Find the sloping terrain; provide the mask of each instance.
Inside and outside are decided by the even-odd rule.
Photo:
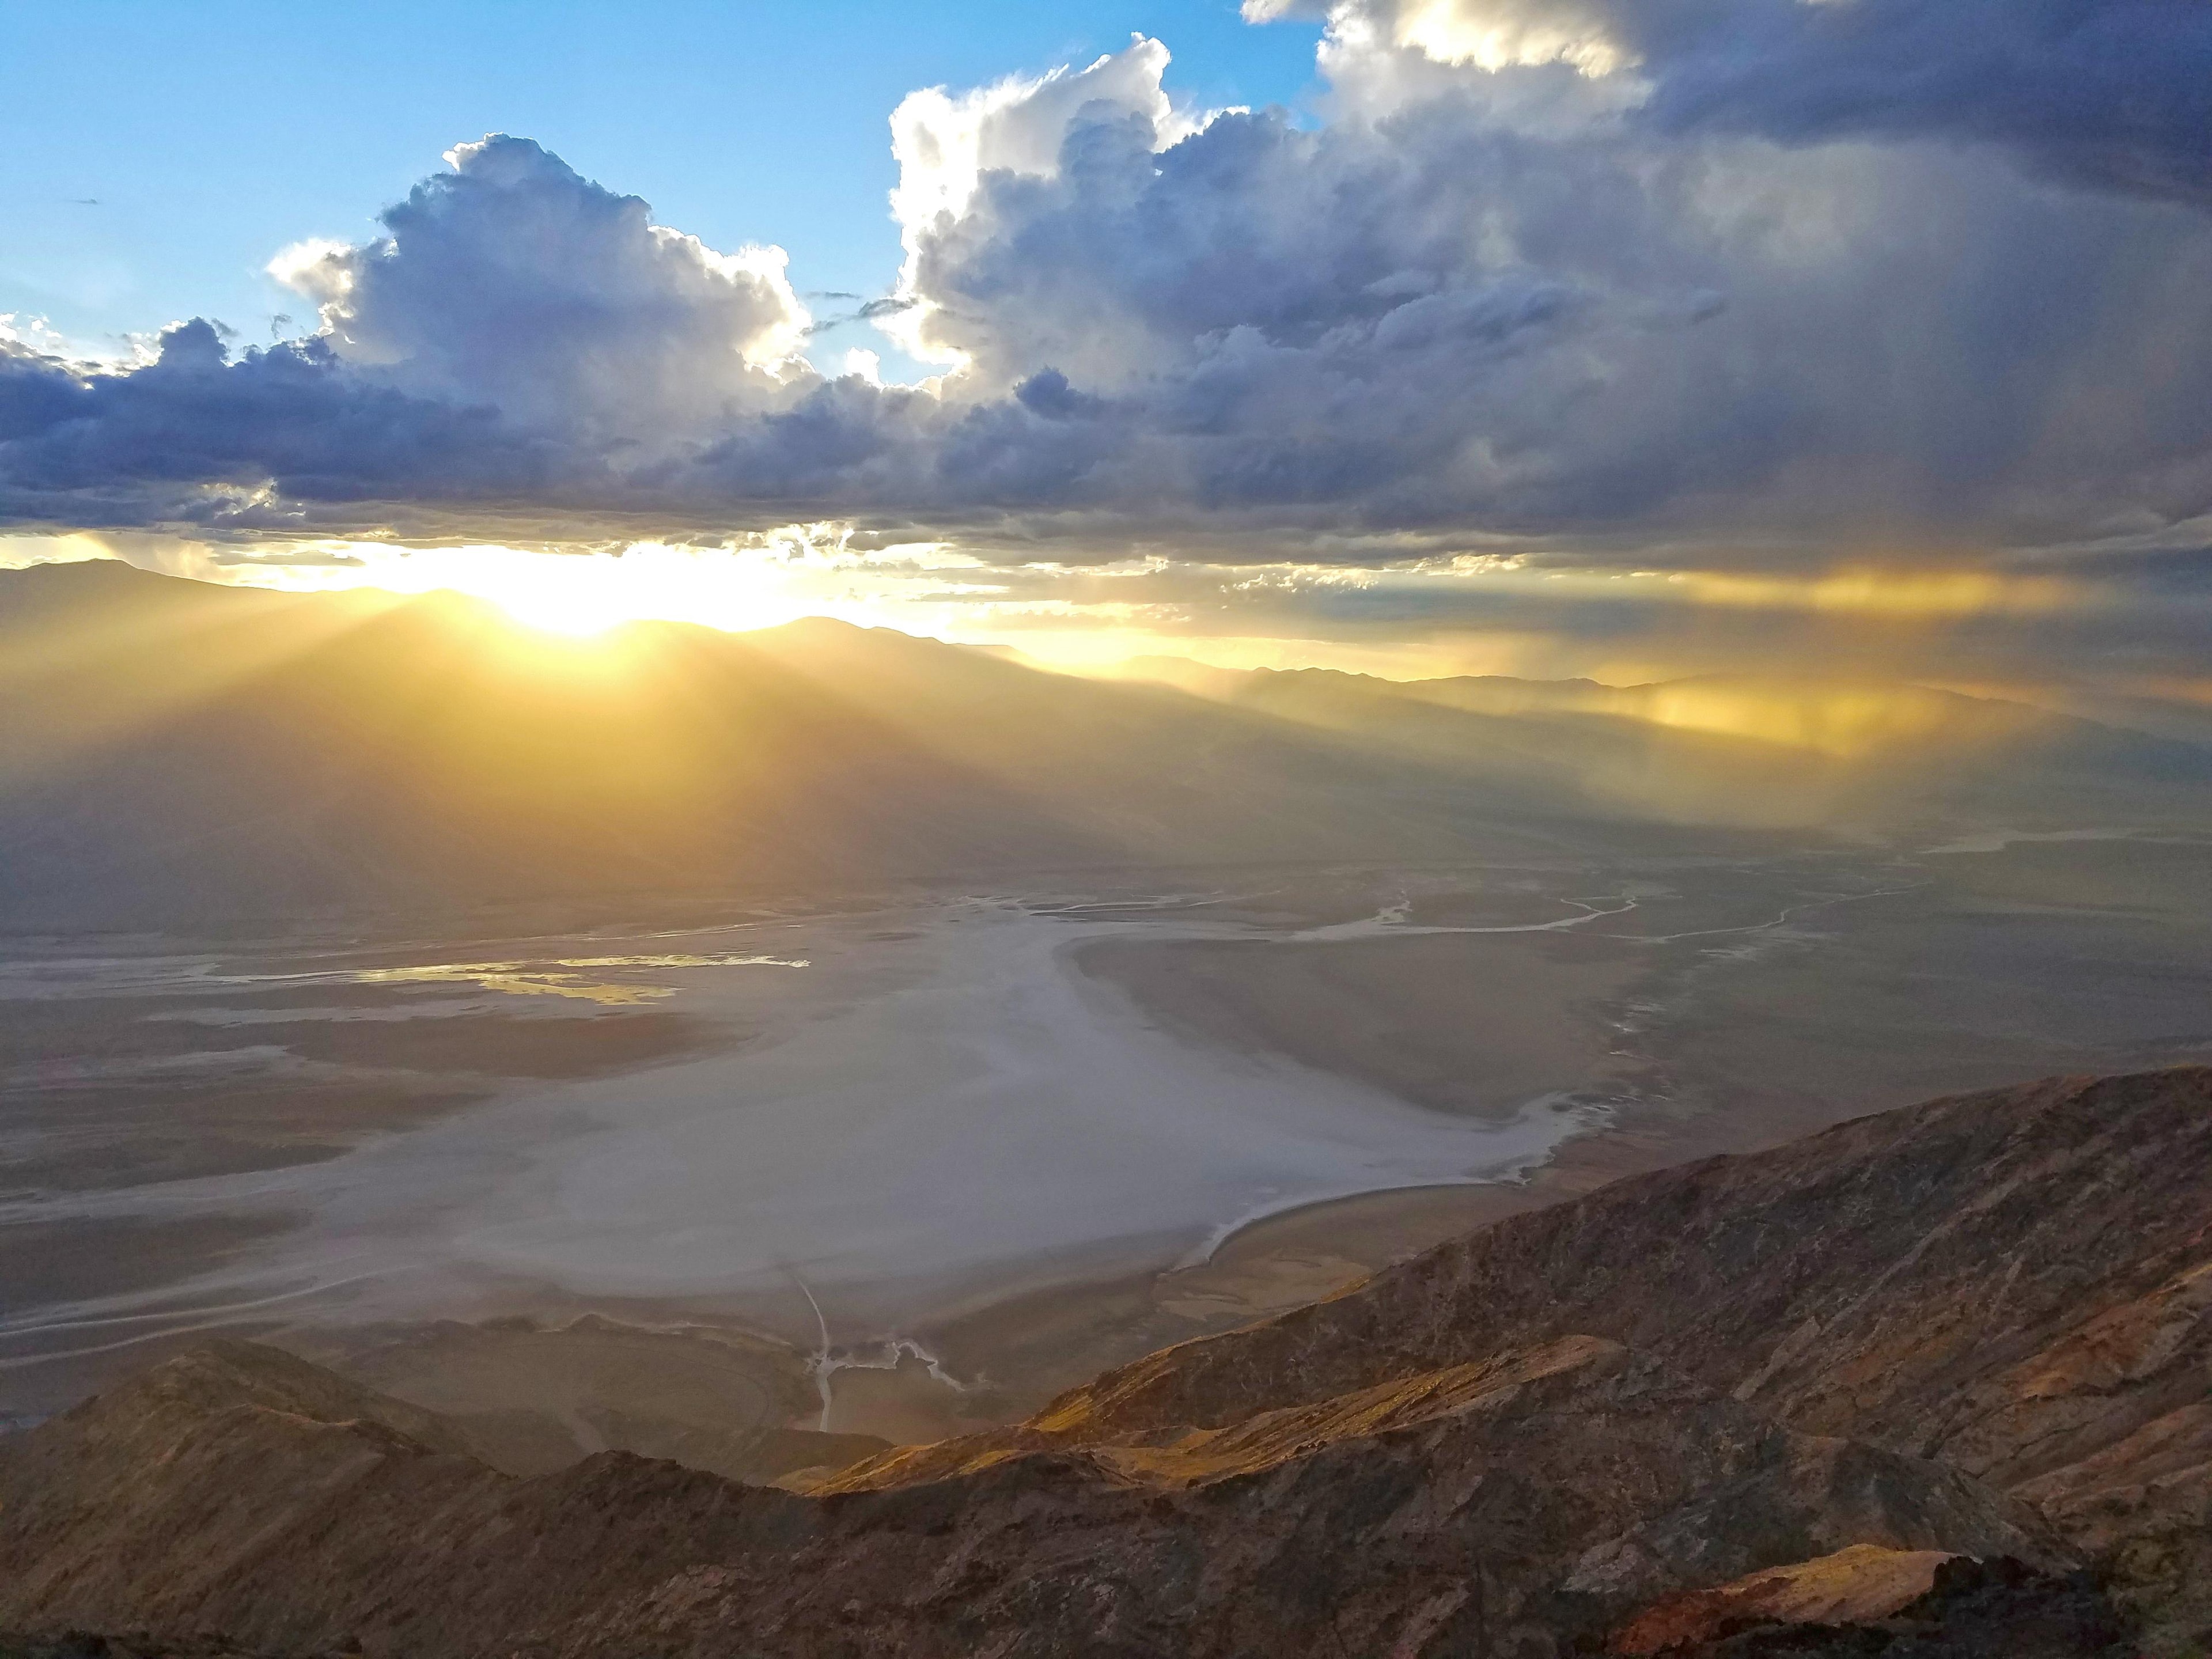
[[[1232,1452],[1191,1460],[1071,1451],[981,1461],[946,1480],[832,1498],[798,1497],[615,1453],[538,1480],[514,1480],[389,1426],[373,1396],[338,1403],[320,1375],[271,1351],[234,1343],[176,1361],[35,1435],[6,1475],[0,1624],[214,1632],[273,1653],[363,1648],[421,1659],[546,1644],[557,1653],[719,1653],[749,1638],[761,1652],[1134,1654],[1171,1652],[1501,1652],[1605,1626],[1662,1592],[1867,1540],[1904,1547],[2051,1557],[2030,1516],[1947,1468],[1844,1441],[1801,1436],[1614,1343],[1573,1340],[1251,1428]]]
[[[1856,1546],[1844,1552],[1660,1601],[1607,1639],[1603,1650],[1623,1659],[2131,1659],[2140,1651],[2132,1632],[2087,1572],[2045,1574],[2009,1558],[1986,1561]]]
[[[1242,710],[1264,714],[1422,763],[1573,792],[1589,809],[1685,823],[1845,828],[1877,832],[1919,821],[2201,823],[2212,781],[2212,750],[2197,743],[2112,727],[2019,702],[1896,681],[1711,675],[1628,686],[1483,676],[1401,682],[1326,669],[1224,671],[1153,658],[1133,665],[1133,672]]]
[[[2212,798],[2212,750],[1927,688],[1684,680],[1649,687],[1466,679],[1401,684],[1333,672],[1181,673],[1188,688],[1048,674],[994,653],[818,619],[737,635],[676,623],[635,623],[580,642],[531,632],[473,599],[217,587],[100,561],[0,572],[0,926],[35,928],[246,921],[354,905],[405,915],[514,900],[783,894],[919,879],[1289,861],[1417,862],[1617,845],[1629,827],[1647,850],[1664,823],[1692,825],[1708,851],[1722,830],[2200,823]]]
[[[406,911],[518,897],[768,892],[939,877],[1267,860],[1467,857],[1498,819],[1565,811],[1571,796],[1488,783],[1159,687],[1113,685],[1047,673],[981,652],[818,619],[744,635],[672,623],[637,624],[580,642],[532,633],[476,600],[220,588],[99,562],[0,573],[0,686],[10,714],[0,737],[0,924],[44,927],[265,917],[348,902]]]
[[[1852,1436],[1961,1469],[2038,1505],[2085,1554],[2106,1562],[2130,1595],[2212,1626],[2212,1069],[2185,1067],[2100,1080],[2061,1079],[1863,1118],[1765,1154],[1717,1159],[1614,1183],[1578,1200],[1505,1220],[1381,1275],[1354,1291],[1238,1333],[1169,1350],[1105,1376],[1000,1437],[886,1455],[842,1476],[847,1488],[943,1469],[1013,1443],[1039,1448],[1112,1443],[1185,1425],[1207,1429],[1576,1332],[1627,1343],[1802,1431]]]
[[[1594,1650],[1693,1595],[1803,1563],[1764,1619],[1895,1617],[1820,1651],[1941,1653],[2103,1651],[2063,1632],[2118,1629],[2093,1586],[2062,1576],[2085,1559],[2108,1575],[2160,1653],[2185,1654],[2207,1625],[2208,1356],[2201,1285],[2212,1251],[2212,1069],[2182,1069],[1961,1097],[1859,1121],[1771,1152],[1665,1170],[1484,1229],[1313,1307],[1112,1371],[1014,1429],[879,1455],[797,1496],[617,1453],[523,1480],[460,1455],[433,1420],[267,1348],[226,1343],[176,1360],[21,1438],[0,1462],[0,1629],[212,1634],[265,1653],[477,1654],[1553,1654]],[[1937,1580],[1910,1607],[1895,1553],[2020,1563]],[[1742,1630],[1674,1628],[1715,1651],[1798,1651]],[[1975,1624],[1982,1646],[1942,1646],[1956,1621]]]

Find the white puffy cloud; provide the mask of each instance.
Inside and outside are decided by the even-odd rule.
[[[988,174],[1042,179],[1058,175],[1064,142],[1072,125],[1109,111],[1144,125],[1156,146],[1164,148],[1204,125],[1175,111],[1162,82],[1170,56],[1163,43],[1139,35],[1121,52],[1103,56],[1081,70],[1063,67],[1038,77],[1008,77],[985,88],[954,94],[939,87],[915,92],[902,101],[891,115],[892,149],[900,173],[890,199],[907,254],[897,295],[906,303],[885,313],[878,325],[922,360],[962,367],[965,356],[930,325],[939,306],[919,266],[923,249],[936,237],[969,216],[978,188]]]
[[[775,405],[810,374],[797,354],[810,318],[788,283],[781,248],[750,246],[726,254],[651,221],[647,203],[603,189],[527,139],[495,135],[447,152],[448,171],[434,175],[382,216],[386,235],[363,246],[313,241],[283,251],[270,271],[318,303],[322,338],[336,358],[371,382],[421,397],[496,405],[509,419],[532,425],[585,425],[611,438],[648,441]]]
[[[1267,22],[1293,16],[1324,18],[1328,23],[1336,52],[1367,51],[1378,46],[1415,51],[1436,63],[1474,66],[1486,70],[1563,62],[1588,75],[1606,75],[1634,65],[1635,53],[1617,37],[1603,0],[1243,0],[1243,14],[1249,22]]]

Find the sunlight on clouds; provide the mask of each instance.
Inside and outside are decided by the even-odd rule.
[[[1502,3],[1470,3],[1470,0],[1404,0],[1390,20],[1391,44],[1419,51],[1437,63],[1473,65],[1486,70],[1564,62],[1590,76],[1610,75],[1634,62],[1608,36],[1600,17],[1579,13],[1573,6]]]
[[[997,169],[1047,178],[1056,173],[1066,128],[1083,106],[1100,101],[1142,112],[1151,118],[1163,147],[1204,124],[1179,121],[1159,83],[1171,56],[1163,42],[1139,35],[1121,52],[1103,55],[1079,71],[1063,65],[1036,77],[1014,76],[957,95],[935,87],[908,94],[892,114],[893,154],[902,171],[890,198],[894,216],[909,230],[933,223],[940,213],[957,219],[967,211],[984,171]]]
[[[102,341],[75,337],[56,329],[46,315],[16,312],[0,312],[0,356],[8,356],[10,349],[33,358],[45,358],[66,366],[69,373],[78,375],[97,372],[126,372],[144,367],[159,355],[155,336],[132,332]]]
[[[1391,47],[1416,51],[1437,64],[1473,67],[1489,71],[1565,62],[1586,76],[1604,76],[1636,65],[1637,58],[1613,39],[1601,8],[1566,0],[1340,0],[1323,8],[1299,0],[1243,0],[1242,13],[1247,21],[1261,24],[1295,15],[1325,15],[1330,39],[1323,57]]]
[[[351,252],[349,244],[331,238],[310,238],[285,246],[265,264],[264,273],[280,284],[315,300],[319,304],[342,304],[353,288],[354,272],[346,258]]]
[[[1063,64],[1040,76],[1012,76],[957,94],[939,87],[915,91],[902,100],[890,116],[893,155],[900,172],[890,199],[907,254],[896,291],[903,306],[877,318],[877,325],[915,360],[958,371],[968,364],[969,354],[928,338],[926,324],[937,306],[921,289],[924,239],[965,216],[988,170],[1048,178],[1058,173],[1060,149],[1071,124],[1085,106],[1103,105],[1142,114],[1152,124],[1155,149],[1165,149],[1206,125],[1212,112],[1190,116],[1176,111],[1160,82],[1171,54],[1158,40],[1137,34],[1122,52],[1104,55],[1079,71]]]
[[[799,355],[813,319],[792,289],[788,275],[788,253],[775,245],[747,244],[729,253],[712,249],[696,237],[665,226],[648,226],[648,234],[664,248],[675,250],[736,288],[749,283],[775,296],[779,302],[768,324],[741,343],[738,354],[746,365],[780,379],[807,372]]]

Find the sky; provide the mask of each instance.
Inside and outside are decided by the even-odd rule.
[[[9,47],[0,109],[1,311],[44,318],[71,339],[108,349],[165,323],[207,314],[254,342],[313,326],[313,312],[264,271],[272,253],[307,236],[358,240],[455,143],[497,131],[530,136],[588,174],[648,199],[659,217],[721,249],[769,240],[791,251],[795,287],[877,296],[896,282],[902,249],[886,199],[897,178],[886,120],[905,94],[926,85],[969,86],[1096,58],[1142,33],[1172,40],[1178,90],[1209,106],[1297,105],[1314,82],[1317,23],[1253,29],[1230,0],[1029,5],[1012,0],[924,8],[863,0],[811,3],[380,3],[374,7],[98,0],[68,5],[3,0],[0,24]]]
[[[1084,661],[1167,648],[1226,662],[1636,677],[1708,670],[1881,672],[1960,684],[2072,685],[2212,702],[2212,7],[2182,0],[1247,0],[1247,4],[423,6],[0,4],[0,562],[102,553],[221,580],[468,588],[557,628],[664,613],[740,628],[817,611]]]

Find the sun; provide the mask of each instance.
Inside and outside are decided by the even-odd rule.
[[[562,583],[534,581],[513,586],[485,595],[514,621],[537,630],[580,639],[598,636],[635,618],[618,606],[606,602],[606,596],[565,590]]]
[[[452,592],[486,601],[524,629],[575,640],[589,640],[635,622],[677,622],[734,632],[773,626],[821,608],[820,600],[803,586],[807,569],[779,545],[761,548],[685,547],[635,542],[622,549],[526,549],[488,544],[405,550],[346,547],[360,572],[353,583],[405,593]]]
[[[502,550],[506,557],[480,559],[465,573],[465,589],[495,604],[513,620],[530,629],[573,638],[590,638],[652,613],[656,608],[651,583],[637,562],[601,555],[556,555]]]

